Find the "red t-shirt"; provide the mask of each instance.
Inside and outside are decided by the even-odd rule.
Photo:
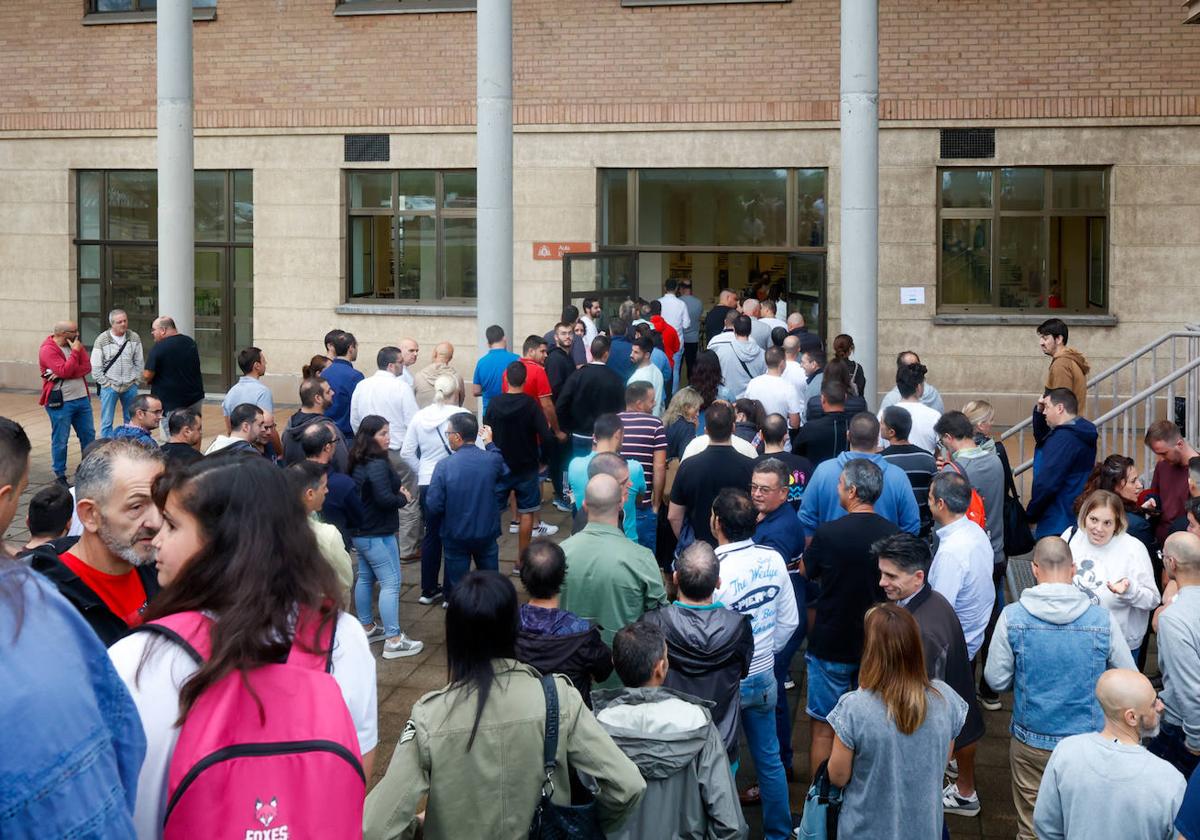
[[[523,392],[539,401],[543,397],[550,397],[552,393],[546,372],[543,366],[530,359],[522,358],[521,361],[526,369],[527,374],[526,381],[523,387]],[[507,373],[502,378],[502,387],[507,390]]]
[[[114,614],[120,618],[131,628],[141,623],[141,613],[147,603],[147,596],[140,577],[134,569],[122,575],[111,575],[97,570],[82,561],[70,552],[61,554],[59,559],[82,580],[84,584],[96,594]]]

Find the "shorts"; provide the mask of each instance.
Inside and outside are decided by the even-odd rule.
[[[534,472],[529,474],[511,477],[504,492],[506,499],[509,492],[515,493],[518,513],[525,514],[538,512],[542,504],[542,489],[538,474]]]
[[[820,659],[807,652],[805,656],[807,664],[807,698],[806,713],[813,719],[825,721],[836,705],[841,696],[856,688],[859,666],[852,663],[843,663]]]

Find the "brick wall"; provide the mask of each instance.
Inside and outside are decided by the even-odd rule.
[[[838,4],[835,0],[798,0],[785,4],[622,8],[617,0],[515,0],[515,120],[520,124],[755,122],[832,120],[837,118]],[[1200,28],[1180,25],[1179,0],[1022,0],[1003,5],[979,0],[881,0],[881,115],[886,119],[934,120],[1008,118],[1200,116]],[[219,0],[218,18],[195,24],[196,124],[200,128],[470,125],[474,118],[474,15],[470,13],[334,17],[332,0]],[[82,26],[82,0],[5,0],[0,12],[0,131],[153,128],[155,117],[153,24]]]

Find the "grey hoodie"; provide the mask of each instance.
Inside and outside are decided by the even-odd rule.
[[[747,829],[723,743],[711,719],[707,702],[671,689],[656,687],[593,691],[595,718],[623,752],[635,763],[647,784],[645,796],[619,831],[607,833],[608,840],[633,840],[637,838],[679,838],[683,840],[730,840],[747,837]]]
[[[1037,618],[1053,624],[1063,625],[1072,623],[1092,605],[1086,593],[1069,583],[1045,583],[1023,590],[1019,600],[1021,605]],[[998,618],[985,668],[984,676],[989,686],[998,691],[1008,690],[1013,685],[1014,671],[1014,655],[1008,640],[1007,608]],[[1117,619],[1110,612],[1110,647],[1107,663],[1109,668],[1135,668],[1132,657]],[[1054,663],[1046,663],[1047,667],[1052,667]]]
[[[727,342],[710,343],[709,348],[715,351],[720,361],[724,385],[736,397],[740,397],[745,390],[750,380],[765,373],[764,350],[752,340],[744,341],[735,338]]]
[[[980,494],[984,504],[986,515],[986,531],[993,550],[993,563],[997,564],[1004,561],[1004,488],[1005,480],[1003,464],[996,453],[995,442],[986,439],[982,444],[953,453],[953,461],[960,467],[973,488]]]

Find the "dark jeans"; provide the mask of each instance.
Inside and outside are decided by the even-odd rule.
[[[438,580],[442,562],[442,544],[440,536],[441,517],[430,517],[427,509],[426,498],[428,485],[419,487],[419,503],[424,522],[424,531],[421,542],[421,595],[432,595],[439,589]]]
[[[570,437],[568,440],[561,442],[557,440],[548,441],[544,444],[545,456],[552,483],[555,499],[564,499],[564,477],[572,452],[572,443]]]
[[[1004,584],[1008,562],[1006,558],[1004,561],[993,565],[993,581],[996,594],[993,607],[985,633],[983,645],[977,655],[976,661],[986,663],[990,645],[997,621],[1004,605]],[[988,696],[995,696],[996,692],[987,683],[980,671],[979,693]]]
[[[782,765],[787,770],[791,770],[793,765],[792,732],[792,717],[789,710],[786,692],[784,685],[789,676],[792,660],[805,639],[807,627],[806,592],[805,580],[800,574],[788,573],[795,595],[800,623],[785,647],[774,658],[774,671],[777,682],[777,700],[775,710],[776,727]]]
[[[698,352],[698,343],[684,343],[683,352],[683,362],[686,368],[688,384],[690,382],[690,378],[693,372]]]
[[[444,583],[445,594],[448,598],[455,584],[468,572],[473,560],[476,570],[498,571],[498,545],[496,537],[484,539],[459,541],[447,540],[443,542],[443,550],[445,566]]]
[[[1200,756],[1195,755],[1187,749],[1184,734],[1181,728],[1162,720],[1160,726],[1160,732],[1156,737],[1146,744],[1146,748],[1153,754],[1168,762],[1183,774],[1185,778],[1189,778],[1200,760]]]

